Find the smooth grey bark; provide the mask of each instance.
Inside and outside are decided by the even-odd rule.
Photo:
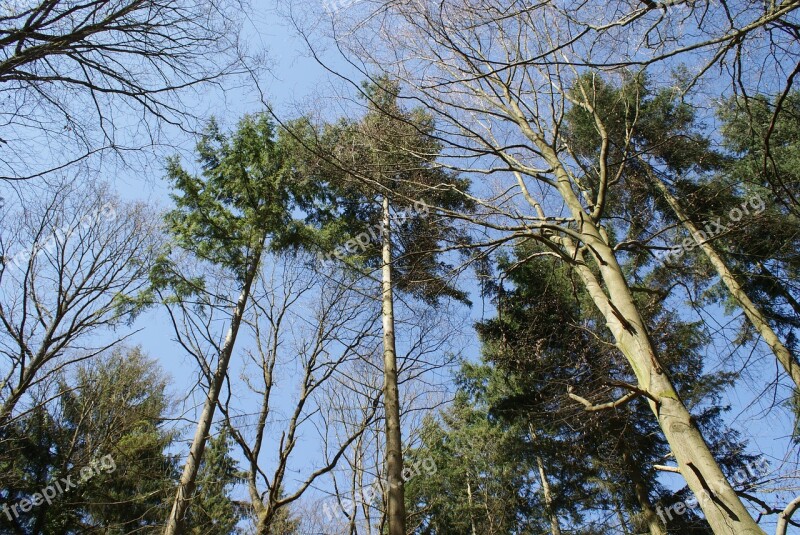
[[[779,513],[776,528],[776,535],[786,535],[789,522],[793,514],[800,506],[800,496],[791,501],[781,513]]]
[[[389,535],[406,535],[406,517],[404,499],[404,482],[402,477],[403,467],[398,377],[395,342],[392,277],[392,254],[390,220],[390,205],[388,197],[383,196],[383,217],[381,233],[382,245],[382,315],[384,371],[384,397],[386,436],[386,457],[388,488],[388,511],[387,518]]]
[[[553,500],[552,491],[546,473],[543,460],[539,455],[535,455],[536,462],[544,499],[546,511],[550,521],[551,527],[551,535],[561,535],[560,525],[553,506]],[[530,423],[528,427],[532,442],[536,440],[536,435],[533,427]]]
[[[643,320],[638,310],[613,252],[594,227],[585,237],[587,245],[591,246],[602,276],[603,286],[585,262],[583,250],[569,245],[579,260],[577,270],[595,304],[604,316],[619,349],[631,365],[642,390],[647,392],[650,406],[660,425],[676,459],[680,470],[694,494],[715,534],[738,534],[762,535],[763,531],[757,525],[720,469],[689,412],[659,362]]]
[[[648,394],[649,403],[675,456],[680,470],[694,494],[715,534],[738,534],[762,535],[763,531],[757,525],[720,469],[689,412],[660,364],[646,328],[611,248],[604,242],[596,228],[584,237],[591,247],[601,271],[603,286],[583,260],[584,251],[571,246],[579,261],[577,270],[595,304],[604,316],[619,349],[632,366],[640,388]]]
[[[257,250],[255,257],[246,273],[244,283],[232,315],[231,322],[220,352],[217,367],[210,383],[203,409],[199,418],[195,434],[183,470],[170,514],[164,530],[164,535],[177,535],[183,533],[183,524],[196,487],[196,479],[223,384],[225,379],[238,332],[250,294],[251,288],[259,268],[263,244]]]
[[[676,391],[670,378],[659,362],[644,320],[636,304],[625,276],[607,237],[597,222],[602,212],[602,202],[598,201],[591,214],[584,209],[573,188],[573,180],[561,161],[557,151],[532,129],[519,105],[511,99],[508,110],[522,132],[537,148],[555,175],[555,186],[576,224],[575,228],[549,239],[564,247],[595,305],[602,314],[618,348],[632,367],[640,389],[647,393],[650,406],[675,456],[679,468],[689,487],[695,495],[714,533],[718,535],[763,535],[763,531],[756,523],[719,467],[694,420]],[[585,254],[588,249],[599,272],[599,279],[586,261]]]

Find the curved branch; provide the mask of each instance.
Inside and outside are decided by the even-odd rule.
[[[776,529],[776,535],[785,535],[788,524],[790,521],[791,517],[800,505],[800,496],[799,496],[789,503],[783,511],[779,513]]]

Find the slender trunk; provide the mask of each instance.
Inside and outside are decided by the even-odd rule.
[[[390,206],[388,197],[383,197],[382,259],[382,314],[384,361],[384,398],[386,429],[386,454],[387,476],[389,485],[388,494],[388,535],[406,535],[406,520],[405,515],[402,446],[400,420],[398,377],[395,344],[392,277],[392,255],[390,221]]]
[[[477,532],[474,518],[473,503],[473,497],[469,477],[467,474],[466,488],[468,500],[469,515],[470,519],[471,531],[471,535],[477,535]]]
[[[553,499],[550,485],[546,475],[544,464],[542,459],[539,455],[535,455],[536,462],[542,488],[546,512],[550,520],[551,526],[551,535],[561,535],[561,532],[559,522],[553,506]],[[529,431],[532,441],[535,441],[536,437],[532,424],[529,424]]]
[[[649,489],[646,484],[641,475],[640,468],[633,458],[629,451],[625,450],[622,455],[622,459],[631,477],[636,497],[641,508],[644,520],[648,528],[650,535],[666,535],[667,533],[664,526],[660,522],[651,502],[649,495]]]
[[[628,527],[627,522],[623,513],[622,512],[622,508],[618,500],[615,500],[614,505],[615,512],[617,516],[617,518],[620,523],[620,529],[624,535],[630,535],[630,530]]]
[[[228,331],[220,352],[217,368],[211,381],[202,412],[198,421],[196,431],[184,467],[171,511],[164,530],[164,535],[177,535],[183,532],[183,523],[196,487],[196,479],[222,386],[228,370],[229,363],[240,325],[249,297],[252,284],[260,265],[261,247],[258,247],[256,255],[245,276],[244,284],[236,304]]]
[[[735,300],[739,303],[746,316],[772,350],[776,357],[798,389],[800,389],[800,364],[783,343],[769,324],[765,316],[746,294],[743,287],[711,244],[707,241],[708,237],[688,218],[677,200],[672,195],[665,184],[651,174],[655,184],[686,229],[687,229],[696,243],[701,248]]]
[[[541,457],[537,455],[536,457],[536,461],[543,492],[546,512],[549,517],[551,526],[551,535],[561,535],[560,527],[557,515],[555,514],[550,486],[546,475],[543,462]]]

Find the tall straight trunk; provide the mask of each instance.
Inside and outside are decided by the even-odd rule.
[[[763,313],[747,295],[743,287],[711,244],[707,241],[709,237],[702,233],[687,216],[677,200],[672,195],[665,184],[651,173],[650,175],[659,190],[678,218],[707,257],[734,299],[738,302],[748,319],[772,350],[778,360],[794,383],[796,388],[800,390],[800,364],[783,343],[769,324]]]
[[[561,535],[560,525],[553,505],[553,500],[551,488],[547,478],[543,461],[539,455],[535,455],[536,462],[542,488],[546,512],[549,518],[551,526],[551,535]],[[532,425],[528,425],[530,436],[532,441],[536,441],[536,435]]]
[[[260,264],[260,259],[263,245],[256,249],[257,254],[246,272],[243,286],[233,312],[230,325],[220,352],[216,370],[210,383],[203,409],[197,424],[196,432],[188,454],[180,480],[171,511],[164,530],[164,535],[177,535],[183,533],[183,523],[196,487],[196,479],[199,468],[221,390],[227,373],[230,360],[240,325],[250,294],[251,288]]]
[[[395,344],[392,275],[392,254],[390,220],[390,205],[388,197],[383,196],[383,216],[381,236],[382,240],[382,311],[384,374],[384,399],[386,430],[386,461],[388,481],[388,535],[406,535],[406,519],[404,499],[403,465],[397,364]]]

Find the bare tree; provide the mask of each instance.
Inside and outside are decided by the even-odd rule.
[[[263,240],[249,252],[245,275],[240,288],[237,300],[233,303],[224,296],[231,284],[236,285],[230,278],[230,273],[218,270],[216,280],[216,291],[209,292],[205,289],[196,299],[178,299],[164,298],[179,344],[196,360],[200,367],[203,386],[204,400],[177,489],[172,509],[165,527],[165,534],[181,533],[187,512],[194,494],[197,476],[218,403],[228,376],[230,363],[243,319],[251,302],[251,288],[257,276],[263,251]],[[215,327],[223,315],[224,335],[221,341]],[[188,269],[182,270],[181,276],[186,283],[192,284]],[[208,266],[199,270],[208,274]]]
[[[74,0],[26,0],[6,3],[0,10],[0,179],[12,180],[36,177],[110,151],[123,158],[143,146],[159,144],[163,127],[195,131],[197,104],[186,104],[204,87],[221,87],[227,78],[257,68],[258,61],[251,61],[238,41],[239,23],[245,4],[236,0],[138,0],[81,2]]]
[[[72,362],[89,359],[124,340],[127,336],[113,335],[104,343],[94,347],[91,337],[123,323],[132,310],[135,296],[146,284],[149,267],[159,245],[160,231],[150,210],[139,204],[123,204],[103,186],[79,186],[69,183],[58,187],[52,195],[42,197],[36,189],[21,188],[19,200],[25,207],[7,205],[0,235],[0,250],[3,260],[0,270],[0,356],[3,360],[0,382],[0,426],[30,409],[22,403],[29,391]]]
[[[440,383],[442,371],[446,375],[461,350],[458,321],[464,319],[452,309],[429,307],[415,301],[398,298],[395,310],[398,384],[402,386],[403,396],[398,399],[404,439],[403,452],[414,445],[424,418],[443,404],[447,398],[446,387]],[[372,422],[345,453],[343,461],[331,474],[332,488],[330,496],[322,502],[326,532],[344,535],[367,535],[385,533],[389,525],[391,479],[386,452],[385,414]],[[338,436],[347,436],[360,426],[365,414],[377,405],[373,392],[382,393],[385,385],[382,348],[375,347],[373,353],[351,363],[337,381],[332,383],[330,415],[326,418],[330,426],[336,428]],[[420,477],[412,467],[405,467],[401,477],[404,484],[410,476]]]
[[[363,401],[358,421],[342,435],[335,433],[340,428],[328,420],[331,404],[329,382],[354,380],[346,371],[371,351],[377,341],[374,333],[378,316],[374,308],[374,301],[348,286],[323,277],[310,268],[308,256],[283,255],[266,262],[253,297],[253,313],[244,321],[251,330],[253,350],[248,350],[241,376],[257,403],[258,410],[253,413],[249,402],[244,406],[234,406],[230,394],[219,406],[246,461],[247,471],[246,484],[256,519],[256,532],[260,534],[275,533],[280,511],[286,511],[322,476],[334,469],[352,444],[359,440],[376,415],[379,390],[374,390]],[[302,476],[294,469],[300,437],[315,433],[319,433],[322,460]],[[299,384],[294,388],[286,388],[290,377],[297,377]]]

